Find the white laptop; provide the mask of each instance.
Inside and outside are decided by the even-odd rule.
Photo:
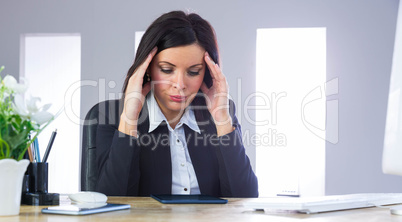
[[[402,203],[402,193],[364,193],[360,194],[337,195],[316,197],[283,197],[261,198],[251,199],[245,202],[243,205],[248,208],[252,208],[258,210],[286,210],[295,211],[303,213],[315,213],[351,209],[362,208]]]

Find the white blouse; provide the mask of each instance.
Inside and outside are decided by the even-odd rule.
[[[172,194],[200,194],[198,182],[188,150],[183,124],[186,124],[189,128],[200,134],[200,130],[198,126],[192,109],[189,106],[185,111],[179,122],[173,130],[168,123],[170,149],[172,168]],[[148,132],[151,132],[157,128],[162,121],[167,121],[167,120],[156,101],[152,90],[146,97],[147,102],[147,106],[149,113],[149,128]]]

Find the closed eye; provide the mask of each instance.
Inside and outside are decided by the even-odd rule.
[[[162,72],[166,74],[170,74],[174,71],[173,70],[169,69],[161,69],[161,73]]]
[[[199,75],[199,71],[190,71],[187,73],[191,76],[195,76]]]

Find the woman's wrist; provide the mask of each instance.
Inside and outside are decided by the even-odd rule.
[[[132,119],[128,118],[124,111],[120,117],[120,121],[118,129],[121,132],[126,134],[137,138],[138,137],[137,128],[138,118],[134,119]]]
[[[230,116],[224,121],[215,121],[215,123],[217,131],[217,136],[219,137],[227,134],[232,132],[234,129],[232,119]]]

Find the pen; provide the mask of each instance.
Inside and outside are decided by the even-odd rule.
[[[34,162],[34,158],[32,150],[33,146],[32,148],[33,144],[31,143],[28,147],[27,149],[28,155],[30,162]],[[29,134],[29,140],[31,140],[31,136]]]
[[[37,162],[41,162],[40,158],[39,145],[38,138],[36,138],[34,142],[35,157],[36,161]]]
[[[52,134],[48,145],[44,155],[43,162],[46,162],[48,157],[54,141],[57,133],[57,128]]]
[[[31,145],[31,150],[33,157],[33,162],[36,162],[36,159],[35,150],[36,152],[35,147],[35,141],[33,141]]]
[[[34,159],[32,151],[32,143],[28,148],[28,154],[30,162],[34,162]]]

